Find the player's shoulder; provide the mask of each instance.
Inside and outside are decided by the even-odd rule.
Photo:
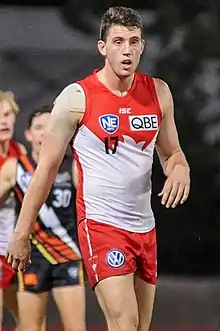
[[[163,116],[168,112],[170,112],[172,109],[173,111],[173,99],[172,94],[170,90],[169,85],[163,80],[159,78],[153,78],[156,92],[157,96],[160,106]]]
[[[87,89],[94,85],[94,84],[96,81],[96,75],[95,70],[94,72],[88,75],[83,78],[72,83],[66,86],[61,93],[71,94],[72,96],[73,92],[75,94],[80,94],[80,93],[85,95],[85,88],[87,88]]]
[[[161,105],[166,104],[164,105],[172,103],[172,94],[169,85],[163,80],[159,78],[153,78],[156,92],[157,94],[157,96]]]
[[[168,86],[167,82],[166,82],[160,78],[154,77],[148,74],[149,73],[141,72],[137,71],[136,74],[137,79],[144,82],[153,82],[156,88],[156,89],[160,89],[169,90],[169,86]]]
[[[75,83],[72,83],[68,85],[62,90],[60,94],[59,94],[57,99],[62,96],[63,97],[71,98],[72,96],[73,95],[84,94],[84,91],[82,87],[78,82],[73,82]]]
[[[154,81],[155,87],[157,91],[165,92],[166,93],[170,91],[170,89],[168,83],[161,79],[156,77],[152,77],[153,81]]]
[[[84,91],[81,85],[76,82],[66,86],[54,101],[55,109],[59,111],[58,112],[62,113],[67,112],[84,112],[85,108],[86,100]]]

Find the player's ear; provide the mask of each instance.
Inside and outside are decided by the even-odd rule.
[[[97,45],[98,47],[98,49],[101,54],[101,55],[105,57],[106,55],[106,45],[104,41],[100,40],[99,40]]]
[[[142,39],[141,50],[141,55],[143,52],[145,47],[145,43],[146,44],[144,39]]]
[[[30,130],[26,129],[24,132],[25,137],[28,142],[31,142],[31,134]]]

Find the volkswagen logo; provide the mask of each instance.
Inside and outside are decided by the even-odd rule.
[[[124,265],[125,261],[126,261],[125,256],[123,252],[117,249],[113,249],[108,252],[106,257],[106,261],[108,265],[114,268],[118,268]]]

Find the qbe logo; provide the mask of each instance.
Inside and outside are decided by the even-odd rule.
[[[137,116],[129,116],[129,122],[131,131],[143,131],[158,130],[158,119],[157,115],[141,115]]]
[[[116,249],[112,249],[107,253],[106,260],[107,264],[113,268],[118,268],[124,265],[126,260],[125,257],[124,253],[120,250]]]
[[[119,117],[116,115],[110,114],[106,114],[104,115],[99,117],[99,121],[100,125],[104,131],[111,134],[115,133],[118,129],[119,125]]]

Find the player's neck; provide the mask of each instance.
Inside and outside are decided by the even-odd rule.
[[[2,142],[0,142],[0,155],[6,156],[8,152],[9,146],[9,141],[4,142],[6,141]]]
[[[35,152],[37,151],[32,150],[31,154],[32,158],[37,165],[38,163],[39,157],[39,153]]]
[[[123,96],[127,94],[131,87],[134,79],[134,74],[128,77],[123,78],[123,79],[117,76],[110,67],[106,65],[104,68],[97,73],[97,76],[100,82],[103,84],[111,91],[115,94],[121,96]]]

